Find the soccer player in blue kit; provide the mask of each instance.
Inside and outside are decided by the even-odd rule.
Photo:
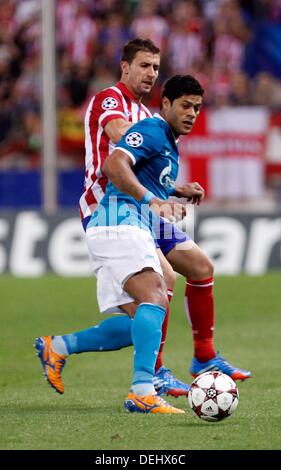
[[[87,236],[93,268],[97,274],[98,284],[98,298],[101,311],[116,311],[116,307],[134,301],[139,304],[129,333],[135,347],[135,371],[131,393],[125,405],[132,411],[150,411],[150,404],[154,403],[150,412],[177,412],[154,395],[153,379],[149,376],[151,368],[141,362],[145,356],[152,358],[149,351],[140,357],[137,352],[141,344],[149,345],[151,341],[144,339],[139,343],[138,330],[142,331],[136,319],[146,317],[160,320],[161,307],[166,311],[167,305],[164,300],[163,285],[160,275],[159,263],[151,253],[151,238],[145,241],[140,237],[139,242],[129,248],[128,233],[137,231],[138,235],[147,236],[149,224],[144,211],[141,218],[136,210],[140,207],[137,201],[147,202],[162,215],[163,205],[176,215],[178,210],[184,214],[184,207],[165,200],[171,195],[190,199],[194,202],[199,202],[204,194],[198,182],[176,187],[174,182],[176,178],[178,161],[176,138],[182,134],[189,134],[201,107],[203,91],[198,82],[190,76],[175,76],[166,83],[163,93],[161,114],[152,119],[147,119],[131,128],[118,144],[116,149],[106,161],[102,169],[116,187],[110,184],[105,195],[87,227]],[[206,370],[220,370],[236,379],[244,379],[250,376],[250,372],[235,368],[214,352],[213,339],[213,327],[214,321],[212,288],[213,284],[211,263],[196,245],[185,237],[176,234],[167,244],[167,258],[175,269],[187,278],[186,292],[191,290],[188,300],[191,304],[190,313],[195,346],[195,353],[190,372],[195,376]],[[121,248],[113,243],[112,234],[106,241],[108,233],[114,230],[119,227],[118,236],[124,235],[123,246],[129,250],[127,254]],[[100,266],[99,261],[107,259],[104,255],[99,259],[102,252],[108,254],[108,260],[114,264],[114,256],[119,256],[115,266]],[[132,251],[144,255],[140,260],[132,259]],[[152,315],[148,304],[154,305],[159,315]],[[99,246],[99,240],[103,243],[100,254],[96,252]],[[124,347],[130,345],[129,338],[124,338]],[[140,320],[142,325],[148,333],[146,321]],[[141,194],[139,185],[148,190]],[[117,278],[117,265],[120,271],[119,280]],[[138,397],[146,404],[141,406]],[[126,194],[121,195],[116,188]],[[160,222],[160,232],[164,228]],[[132,267],[128,260],[136,264]],[[154,347],[158,340],[152,342]],[[202,299],[205,306],[202,310]],[[146,374],[138,373],[146,370]],[[130,218],[126,217],[129,210]]]
[[[161,226],[159,215],[176,214],[180,211],[185,216],[185,206],[167,200],[172,195],[200,202],[202,195],[194,191],[194,185],[187,184],[177,187],[175,182],[177,177],[179,160],[177,140],[180,135],[189,133],[199,113],[202,102],[203,90],[195,77],[187,76],[173,76],[165,85],[162,96],[162,104],[160,114],[151,119],[145,119],[129,129],[103,165],[103,172],[110,178],[106,193],[92,216],[87,228],[86,237],[91,259],[92,268],[97,278],[97,295],[101,312],[115,311],[121,305],[134,301],[139,304],[133,317],[131,334],[134,348],[134,371],[131,389],[125,401],[125,407],[129,412],[180,413],[184,411],[173,407],[157,395],[153,383],[155,361],[160,346],[162,325],[168,305],[167,294],[158,257],[156,252],[154,239],[157,235],[157,225]],[[223,370],[230,375],[236,374],[235,379],[250,377],[250,372],[235,368],[215,353],[210,361],[201,362],[194,358],[191,368],[191,374],[197,375],[203,371],[202,366],[209,370]],[[192,240],[185,240],[177,246],[182,263],[172,256],[168,259],[177,271],[186,276],[189,270],[185,266],[187,259],[202,260],[199,249]],[[205,283],[193,281],[197,286],[213,283],[209,279]],[[205,324],[205,329],[212,330],[209,324]],[[209,337],[206,346],[211,346]]]
[[[106,158],[112,151],[119,140],[133,124],[147,117],[152,117],[150,112],[142,102],[143,97],[149,94],[159,74],[160,56],[159,48],[149,39],[135,38],[124,45],[120,61],[121,75],[120,81],[113,86],[104,89],[90,99],[85,116],[85,173],[83,193],[79,201],[79,210],[84,231],[98,203],[104,195],[109,178],[102,171],[102,167]],[[94,326],[68,334],[52,336],[43,336],[36,339],[35,345],[44,370],[44,374],[51,386],[60,394],[64,394],[64,385],[62,379],[62,371],[67,359],[71,355],[85,352],[117,350],[132,345],[131,332],[131,320],[125,315],[114,315]],[[162,333],[161,344],[156,361],[154,383],[158,394],[179,396],[188,394],[189,385],[176,378],[164,364],[162,355],[166,339],[170,310],[168,308],[162,327]],[[169,252],[166,241],[162,235],[161,244],[157,250],[166,284],[169,302],[172,298],[176,275],[162,251]],[[122,306],[128,315],[135,310],[137,305],[133,303]],[[181,239],[185,239],[185,235],[179,231]]]

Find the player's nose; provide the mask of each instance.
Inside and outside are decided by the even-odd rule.
[[[148,69],[148,77],[153,78],[155,78],[156,77],[158,72],[156,70],[155,71],[153,67],[152,67]]]
[[[196,115],[195,109],[192,107],[191,106],[188,110],[187,117],[193,119],[195,119]]]

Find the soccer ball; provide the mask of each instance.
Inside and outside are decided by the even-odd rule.
[[[191,408],[198,417],[206,421],[219,421],[231,415],[236,409],[238,405],[239,392],[235,382],[227,375],[219,372],[206,372],[197,377],[192,383],[189,391],[188,398],[189,404]]]

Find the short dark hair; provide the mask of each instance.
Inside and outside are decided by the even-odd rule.
[[[166,81],[163,88],[162,95],[162,99],[165,95],[171,103],[176,99],[184,95],[198,95],[203,97],[204,93],[204,90],[200,84],[197,79],[190,75],[175,75]]]
[[[127,43],[124,47],[122,52],[121,61],[125,61],[129,63],[130,64],[134,59],[138,51],[150,52],[153,54],[158,54],[160,53],[160,49],[149,39],[135,38]]]

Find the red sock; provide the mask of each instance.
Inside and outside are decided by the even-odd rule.
[[[212,277],[210,278],[198,281],[187,280],[186,284],[185,297],[186,313],[191,324],[194,343],[194,356],[201,362],[205,362],[216,356],[213,342],[214,328],[214,306],[213,287],[214,281]]]
[[[168,308],[162,325],[162,334],[159,352],[157,358],[155,366],[155,372],[156,372],[162,367],[163,363],[162,358],[162,354],[164,347],[166,339],[167,332],[169,319],[170,312],[170,308]],[[168,298],[169,302],[171,302],[173,294],[172,290],[168,290]]]

